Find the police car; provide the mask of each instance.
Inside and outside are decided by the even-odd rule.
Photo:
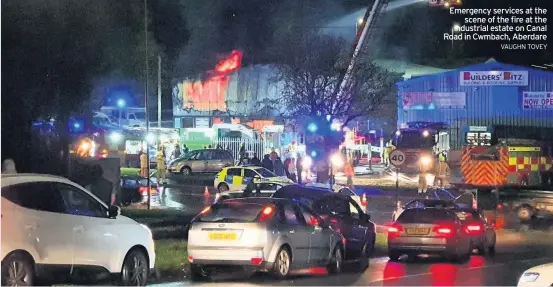
[[[276,183],[269,182],[265,183],[260,183],[253,186],[254,189],[247,193],[243,190],[232,191],[220,192],[217,193],[215,198],[214,203],[220,202],[224,200],[248,197],[270,197],[279,189],[285,186],[292,184],[293,183]]]
[[[265,168],[257,166],[246,166],[236,166],[223,168],[216,176],[214,180],[214,186],[219,192],[223,193],[225,192],[240,191],[244,190],[249,183],[256,177],[256,183],[258,183],[292,184],[294,182],[285,176],[278,176],[269,170]]]

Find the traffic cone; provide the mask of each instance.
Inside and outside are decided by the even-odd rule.
[[[210,198],[211,197],[207,186],[205,186],[204,193],[205,205],[211,205]]]

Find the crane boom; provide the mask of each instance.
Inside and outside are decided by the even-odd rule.
[[[367,36],[371,34],[373,28],[378,17],[388,4],[388,0],[374,0],[373,4],[371,9],[367,9],[363,19],[363,26],[360,36],[356,38],[355,48],[349,65],[344,75],[340,85],[339,90],[337,94],[339,98],[342,94],[351,76],[352,71],[358,56],[365,43]]]

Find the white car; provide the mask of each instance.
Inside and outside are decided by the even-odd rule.
[[[521,287],[546,286],[553,286],[553,263],[550,263],[542,265],[536,266],[529,269],[523,273],[518,282],[517,286]]]
[[[11,174],[1,176],[1,205],[2,209],[1,244],[1,286],[32,286],[42,279],[52,282],[60,279],[49,275],[56,274],[66,280],[71,274],[112,275],[123,285],[145,285],[148,277],[155,265],[154,243],[151,230],[129,218],[119,215],[120,209],[114,206],[108,206],[97,197],[82,187],[63,177],[38,174]]]

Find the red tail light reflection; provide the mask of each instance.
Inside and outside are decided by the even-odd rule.
[[[433,229],[433,231],[444,237],[448,237],[453,235],[454,231],[453,226],[452,226],[449,224],[441,224],[439,225]]]
[[[482,225],[477,223],[473,223],[465,226],[465,229],[468,235],[469,234],[473,235],[476,234],[480,234],[483,230],[484,229]]]
[[[263,258],[251,258],[251,263],[254,265],[259,265],[263,262]]]
[[[393,225],[388,227],[388,236],[391,237],[395,237],[399,235],[399,233],[403,231],[403,227],[399,225],[395,224]]]
[[[274,214],[274,210],[273,207],[269,206],[268,206],[263,209],[259,218],[259,222],[264,222],[268,220]]]

